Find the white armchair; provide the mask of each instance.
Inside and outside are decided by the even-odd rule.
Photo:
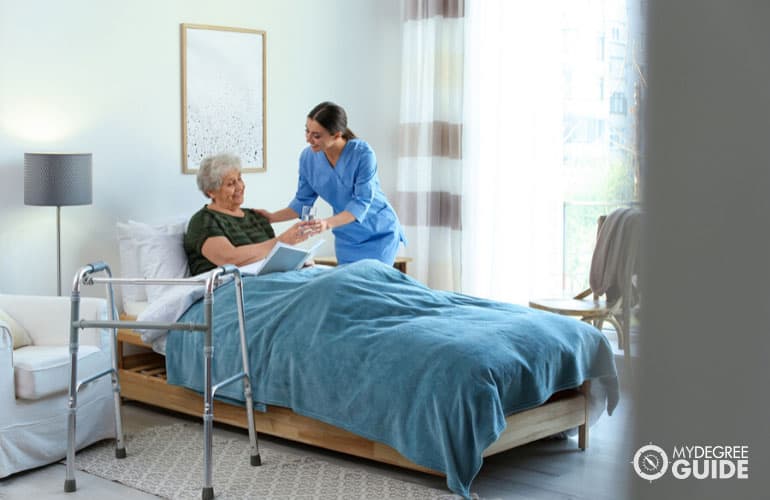
[[[0,295],[0,307],[29,332],[33,344],[13,350],[13,338],[5,328],[0,327],[0,434],[0,478],[24,470],[54,462],[65,458],[67,446],[68,390],[70,367],[69,341],[70,327],[70,297]],[[115,437],[114,400],[110,377],[102,377],[84,386],[78,393],[76,449],[80,449],[99,440]],[[112,362],[110,330],[81,330],[78,354],[78,378],[81,380],[110,368]],[[108,306],[106,299],[84,298],[80,299],[80,319],[101,320],[107,319]]]

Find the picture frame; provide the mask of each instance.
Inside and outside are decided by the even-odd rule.
[[[210,155],[228,153],[240,157],[243,172],[265,172],[266,166],[266,32],[261,30],[183,23],[180,25],[181,39],[182,151],[182,170],[184,174],[196,174],[201,160]]]

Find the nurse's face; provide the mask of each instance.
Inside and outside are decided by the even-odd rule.
[[[315,120],[308,118],[306,122],[306,140],[310,146],[313,152],[325,151],[337,142],[337,140],[341,137],[341,133],[331,134]]]

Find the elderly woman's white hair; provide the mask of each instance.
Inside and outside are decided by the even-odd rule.
[[[196,180],[199,188],[208,198],[208,192],[218,190],[221,186],[223,178],[227,173],[233,170],[241,171],[241,162],[239,157],[231,154],[219,154],[204,158],[201,162],[198,171]]]

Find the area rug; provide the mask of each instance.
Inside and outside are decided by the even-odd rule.
[[[213,485],[216,499],[250,499],[257,498],[280,499],[423,499],[442,500],[460,498],[448,492],[372,473],[363,469],[341,466],[313,457],[290,454],[271,448],[269,443],[260,442],[261,466],[253,467],[250,462],[248,437],[244,435],[242,439],[218,436],[215,431],[213,438]],[[114,441],[103,441],[76,454],[76,469],[161,497],[171,499],[199,499],[201,495],[203,464],[203,426],[198,424],[180,423],[149,428],[135,435],[126,437],[127,458],[117,460],[114,455]]]

